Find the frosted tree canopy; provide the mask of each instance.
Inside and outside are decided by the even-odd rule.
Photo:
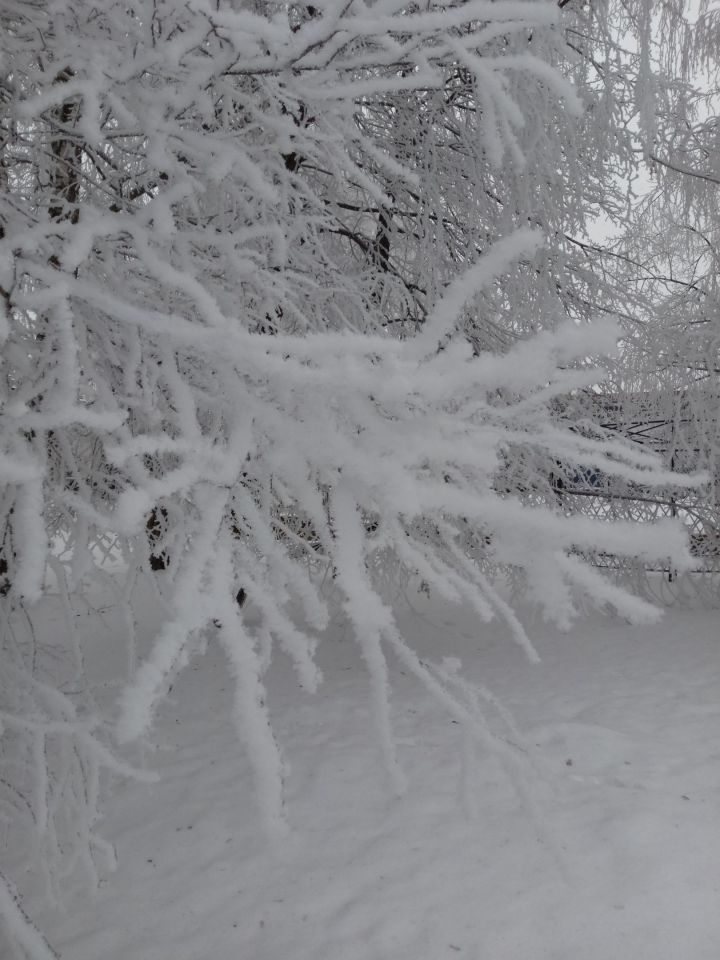
[[[597,236],[627,232],[640,165],[665,159],[666,175],[681,163],[665,150],[679,121],[698,105],[689,82],[716,56],[711,16],[689,25],[676,5],[484,0],[424,4],[325,0],[304,4],[231,1],[5,0],[0,13],[0,333],[2,356],[0,559],[3,614],[0,780],[6,755],[23,776],[0,787],[0,808],[24,825],[53,876],[69,855],[94,875],[108,856],[94,832],[102,770],[131,775],[122,757],[150,733],[155,710],[182,669],[209,642],[221,644],[233,674],[237,731],[252,758],[260,811],[270,834],[284,832],[282,747],[272,730],[264,680],[278,649],[288,656],[308,696],[323,680],[314,656],[332,611],[343,611],[367,665],[372,712],[390,781],[403,789],[391,725],[391,663],[399,661],[490,749],[506,753],[443,665],[422,659],[397,624],[391,597],[407,584],[472,607],[480,623],[499,616],[532,660],[537,654],[506,594],[508,581],[564,628],[588,602],[639,622],[655,618],[658,609],[590,562],[598,555],[685,566],[691,561],[680,518],[645,524],[565,510],[558,476],[592,470],[634,486],[697,490],[713,465],[702,459],[680,476],[657,454],[583,413],[569,416],[567,398],[587,398],[637,350],[627,342],[649,315],[650,292],[628,280],[628,255]],[[40,668],[34,643],[18,640],[18,618],[58,593],[68,609],[96,583],[110,584],[128,636],[118,715],[105,717],[89,696],[68,693]],[[5,878],[0,909],[21,951],[34,959],[51,955]],[[136,645],[136,597],[149,583],[165,613],[149,651]],[[83,678],[83,653],[71,636],[56,646]],[[701,163],[683,131],[683,165]]]

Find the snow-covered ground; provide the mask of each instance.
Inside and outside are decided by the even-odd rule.
[[[214,644],[183,673],[160,713],[153,733],[159,749],[147,760],[163,773],[159,785],[119,784],[111,795],[101,832],[116,845],[120,866],[92,898],[79,891],[70,895],[65,916],[46,908],[39,918],[64,960],[482,960],[718,960],[720,947],[720,616],[717,611],[669,611],[659,626],[638,628],[612,618],[587,620],[565,635],[539,622],[529,625],[543,662],[532,666],[500,625],[478,626],[471,615],[416,595],[404,608],[402,625],[424,655],[461,657],[467,677],[485,684],[513,714],[519,732],[506,744],[520,761],[510,776],[498,758],[479,749],[473,765],[457,725],[397,666],[393,673],[395,727],[409,790],[395,797],[386,780],[370,715],[366,675],[356,647],[337,622],[318,653],[326,681],[313,697],[298,689],[289,664],[281,659],[270,669],[269,694],[276,730],[289,765],[286,800],[291,833],[273,844],[262,835],[248,763],[230,721],[231,678],[221,652]]]

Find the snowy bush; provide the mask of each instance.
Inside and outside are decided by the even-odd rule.
[[[472,730],[478,723],[446,674],[419,660],[384,599],[377,571],[401,569],[447,599],[471,604],[481,619],[503,616],[531,658],[533,647],[489,575],[498,564],[522,571],[531,595],[562,626],[571,621],[577,591],[636,620],[655,616],[655,610],[613,585],[577,558],[584,549],[683,559],[683,538],[672,525],[641,530],[569,516],[535,501],[505,467],[520,450],[532,482],[546,482],[548,463],[579,463],[634,480],[667,481],[653,457],[613,438],[585,436],[552,414],[552,399],[591,385],[600,377],[587,360],[613,350],[619,332],[612,323],[581,324],[596,279],[579,269],[565,231],[583,229],[589,188],[613,201],[615,172],[578,147],[577,130],[584,125],[582,97],[558,69],[567,59],[560,4],[506,0],[407,6],[391,0],[289,4],[160,0],[150,2],[10,0],[0,14],[8,42],[2,87],[3,146],[0,259],[3,352],[2,501],[3,648],[4,752],[33,782],[18,804],[52,871],[68,853],[54,846],[50,795],[78,822],[77,843],[91,851],[98,771],[104,765],[123,770],[94,735],[92,713],[36,679],[25,649],[12,654],[11,616],[40,600],[50,563],[60,583],[77,592],[107,556],[124,559],[117,601],[131,612],[134,584],[164,566],[162,593],[172,611],[147,658],[137,665],[129,628],[131,679],[122,698],[116,738],[122,743],[144,736],[172,679],[206,640],[213,621],[235,677],[237,728],[251,756],[268,830],[283,831],[282,760],[268,718],[263,679],[277,645],[292,658],[300,683],[311,692],[321,680],[313,655],[329,614],[318,570],[331,577],[369,668],[375,718],[391,778],[401,787],[390,725],[387,653],[391,651]],[[54,762],[93,789],[82,799],[54,795],[48,772]],[[299,601],[308,629],[300,629],[287,607]],[[58,744],[50,759],[38,759],[50,737]],[[234,600],[245,590],[253,619]]]

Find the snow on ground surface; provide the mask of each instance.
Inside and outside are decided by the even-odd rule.
[[[298,689],[288,662],[278,659],[268,680],[273,716],[290,768],[286,786],[290,836],[272,846],[261,834],[248,765],[230,720],[231,680],[222,653],[213,643],[180,677],[153,730],[158,749],[148,760],[163,773],[159,785],[117,784],[101,832],[115,843],[121,865],[94,896],[71,894],[66,915],[47,910],[39,917],[64,960],[485,960],[718,960],[720,942],[720,613],[671,610],[658,627],[635,628],[612,618],[588,620],[563,635],[541,623],[529,624],[543,662],[532,666],[500,625],[478,625],[470,615],[417,595],[404,608],[403,626],[424,654],[461,656],[467,677],[486,684],[512,712],[522,737],[514,748],[527,771],[520,792],[495,757],[479,751],[474,769],[464,764],[460,730],[398,666],[393,669],[395,727],[410,788],[403,797],[393,796],[386,781],[371,720],[365,671],[353,642],[337,622],[319,651],[326,682],[314,697]]]

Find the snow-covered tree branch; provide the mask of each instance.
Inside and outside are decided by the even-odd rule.
[[[572,243],[604,189],[609,210],[617,201],[617,172],[633,153],[617,127],[598,125],[592,150],[578,140],[594,90],[573,85],[592,60],[593,43],[566,37],[567,12],[555,3],[505,0],[408,6],[388,0],[286,4],[199,0],[11,2],[0,13],[7,44],[0,91],[3,193],[0,203],[0,305],[3,314],[1,571],[9,646],[13,612],[39,602],[51,570],[61,589],[76,593],[109,556],[123,564],[117,603],[132,607],[134,583],[154,578],[170,612],[148,656],[139,663],[129,635],[129,678],[116,731],[121,744],[147,734],[156,708],[176,674],[216,631],[233,670],[237,727],[252,757],[268,829],[283,830],[282,757],[270,726],[263,679],[276,645],[291,657],[300,684],[311,692],[322,679],[313,655],[328,620],[327,579],[353,627],[370,673],[373,711],[389,772],[400,787],[389,714],[391,650],[463,721],[474,723],[463,702],[401,635],[381,582],[389,567],[416,577],[443,597],[472,605],[481,621],[500,615],[532,658],[533,645],[491,579],[497,567],[519,570],[547,616],[567,626],[580,593],[637,620],[655,616],[654,608],[605,580],[579,557],[592,550],[650,558],[687,556],[679,523],[643,529],[564,515],[547,491],[553,463],[577,463],[650,484],[669,480],[653,456],[612,436],[578,430],[554,414],[553,400],[596,383],[600,375],[587,361],[613,351],[619,334],[613,323],[585,323],[612,300],[604,277],[586,264],[583,243]],[[20,672],[25,691],[1,722],[25,747],[56,739],[61,760],[95,782],[101,765],[123,772],[86,720],[38,684],[24,647],[0,669],[0,690]],[[26,812],[40,835],[53,823],[41,791]],[[95,795],[76,814],[88,848]],[[597,154],[613,141],[617,166],[604,168]],[[288,607],[299,601],[308,628],[299,628]],[[40,781],[48,771],[44,759],[32,768]],[[525,480],[508,466],[523,461]]]

